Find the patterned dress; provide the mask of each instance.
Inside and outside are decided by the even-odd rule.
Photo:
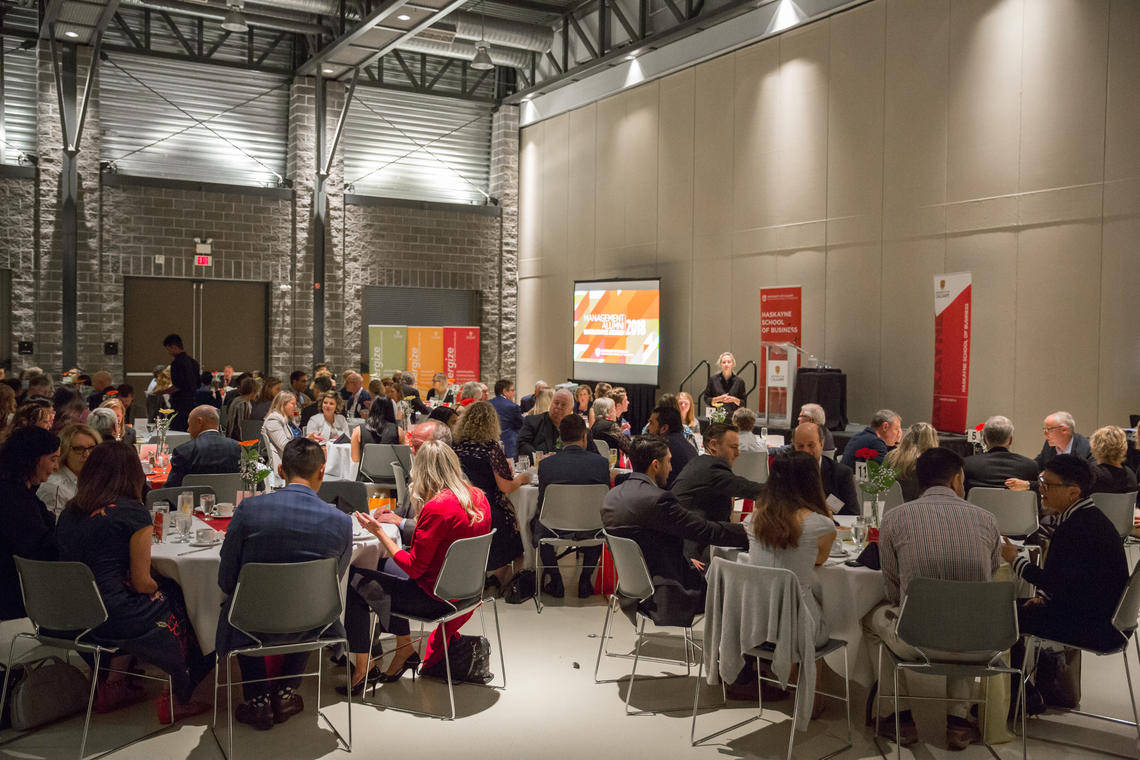
[[[492,541],[487,570],[494,570],[510,563],[524,552],[514,509],[506,494],[500,491],[495,478],[496,474],[505,479],[513,478],[512,469],[498,441],[462,441],[453,447],[460,461],[463,472],[470,482],[485,493],[491,510],[492,528],[496,530]]]

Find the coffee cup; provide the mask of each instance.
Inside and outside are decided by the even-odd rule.
[[[215,505],[215,513],[216,517],[229,518],[233,516],[235,508],[232,503],[222,502]]]
[[[216,537],[216,532],[210,528],[200,528],[195,531],[195,536],[196,542],[205,544],[206,543],[212,543]]]
[[[149,461],[142,461],[141,463],[144,474],[149,475],[153,473],[154,469]]]

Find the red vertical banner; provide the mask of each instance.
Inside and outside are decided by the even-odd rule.
[[[802,286],[760,288],[761,316],[760,338],[762,342],[772,342],[791,343],[797,346],[802,346]],[[775,349],[770,352],[761,350],[760,377],[765,388],[756,401],[756,410],[762,412],[770,406],[773,411],[785,409],[787,402],[788,386],[786,375],[783,385],[774,385],[768,382],[769,378],[767,359],[787,361],[787,351]],[[786,365],[780,368],[781,372],[794,374],[796,367]]]
[[[450,382],[460,384],[479,380],[480,364],[480,329],[476,327],[443,327],[444,369]]]
[[[935,335],[932,425],[939,431],[966,433],[967,407],[969,388],[970,345],[972,300],[972,278],[970,272],[938,275],[934,277]]]

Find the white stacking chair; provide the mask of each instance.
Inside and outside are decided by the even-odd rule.
[[[1133,727],[1137,734],[1135,752],[1126,755],[1095,748],[1095,752],[1130,758],[1140,757],[1140,716],[1137,709],[1136,696],[1128,656],[1128,643],[1130,638],[1134,645],[1137,656],[1140,660],[1140,639],[1137,631],[1140,614],[1140,567],[1132,572],[1112,619],[1112,625],[1121,635],[1117,646],[1110,649],[1100,650],[1076,646],[1067,642],[1054,642],[1044,638],[1030,635],[1026,637],[1025,663],[1034,663],[1032,668],[1025,668],[1031,673],[1036,667],[1036,659],[1044,644],[1056,644],[1078,649],[1102,657],[1119,653],[1123,658],[1128,690],[1129,703],[1132,714],[1131,720],[1073,709],[1051,708],[1095,719]],[[1076,738],[1072,743],[1053,739],[1044,739],[1045,741],[1077,747],[1083,750],[1093,749],[1083,742],[1078,744]]]
[[[998,524],[1000,534],[1004,536],[1027,536],[1038,529],[1038,519],[1037,496],[1033,491],[1014,491],[1002,488],[982,487],[972,487],[967,495],[967,501],[994,514]]]
[[[691,675],[692,658],[700,648],[695,641],[693,627],[704,615],[699,615],[687,626],[682,626],[685,646],[685,662],[641,656],[641,647],[646,638],[645,625],[650,619],[640,611],[640,605],[653,596],[654,590],[652,579],[640,548],[634,540],[613,535],[603,529],[603,536],[613,559],[617,578],[614,591],[610,596],[601,634],[594,675],[595,683],[604,683],[597,678],[603,653],[607,656],[633,660],[625,702],[625,714],[631,714],[629,708],[638,662],[642,660],[672,664],[684,664],[686,668],[685,677]],[[611,620],[622,599],[636,604],[635,619],[636,641],[634,655],[609,654],[607,646]],[[660,628],[669,627],[653,623]]]
[[[1137,504],[1137,492],[1129,493],[1094,493],[1090,496],[1096,507],[1110,519],[1122,539],[1128,538],[1134,528],[1134,517]]]
[[[556,533],[579,533],[593,532],[593,538],[577,539],[554,537],[545,537],[539,540],[539,547],[545,544],[557,547],[582,547],[603,545],[601,510],[610,487],[603,484],[554,484],[546,487],[540,508],[539,524]],[[546,566],[542,565],[539,551],[534,551],[536,580],[541,583]],[[537,612],[542,612],[541,589],[536,589],[534,600]],[[604,554],[597,567],[604,567]]]
[[[904,503],[904,498],[900,484],[896,480],[883,494],[883,509],[881,517],[890,511]]]
[[[153,489],[147,492],[145,499],[145,505],[149,510],[157,501],[167,501],[170,505],[172,511],[177,509],[177,503],[178,497],[182,492],[189,491],[193,493],[193,500],[195,509],[200,508],[202,496],[206,494],[217,495],[211,486],[203,485],[186,485],[175,487]]]
[[[899,674],[902,669],[929,675],[986,678],[997,675],[1017,676],[1020,686],[1020,706],[1022,730],[1022,758],[1027,758],[1023,670],[1010,666],[1004,654],[1019,639],[1014,585],[1009,582],[965,582],[917,577],[910,580],[896,627],[899,638],[921,654],[917,660],[903,660],[882,643],[878,651],[877,681],[882,684],[884,659],[893,672],[894,697],[877,694],[873,701],[873,726],[878,726],[879,704],[884,699],[893,701],[896,738],[900,734]],[[952,701],[948,697],[908,696],[910,700]],[[876,733],[875,742],[882,755],[886,756]],[[986,697],[964,701],[984,704]],[[901,744],[896,744],[897,758],[902,758]]]
[[[184,477],[183,484],[187,486],[207,486],[212,488],[219,502],[237,504],[237,493],[245,489],[240,473],[223,473],[219,474],[189,474]]]
[[[350,515],[356,511],[369,512],[367,486],[363,483],[355,481],[336,481],[324,480],[318,492],[318,496],[321,500],[338,507],[342,511]]]
[[[234,758],[233,743],[234,686],[273,679],[232,680],[232,660],[239,655],[258,657],[316,650],[339,644],[347,648],[347,639],[330,634],[329,630],[339,621],[343,611],[336,558],[326,558],[299,563],[247,563],[242,566],[233,595],[227,619],[231,626],[253,640],[255,644],[226,652],[215,667],[214,710],[211,732],[227,760]],[[346,751],[352,752],[351,690],[348,695],[347,740],[343,737],[323,711],[320,706],[322,658],[318,656],[316,670],[299,674],[304,677],[317,676],[316,712],[326,722]],[[219,691],[224,688],[227,696],[228,732],[227,746],[223,746],[217,734]],[[272,643],[274,636],[287,637],[312,631],[316,633],[299,641]],[[345,658],[346,683],[351,683],[350,658]],[[223,671],[226,678],[225,683],[220,682]]]
[[[594,444],[599,454],[609,460],[611,452],[610,445],[606,442],[595,438]]]
[[[407,474],[402,465],[397,462],[392,462],[391,466],[393,473],[395,483],[396,499],[396,503],[401,514],[406,515],[410,504],[410,494],[408,488]]]
[[[493,611],[503,684],[492,688],[506,689],[505,657],[495,597],[483,597],[487,561],[495,528],[488,533],[480,536],[457,540],[449,546],[432,592],[434,596],[448,604],[452,609],[437,618],[421,617],[393,610],[391,614],[421,624],[421,635],[425,626],[433,627],[478,608],[485,633],[487,629],[482,617],[482,606],[489,601]],[[442,715],[399,706],[383,702],[383,708],[423,716],[454,720],[456,716],[453,679],[449,661],[447,636],[443,636],[445,665],[450,703],[450,715]],[[375,640],[376,613],[370,611],[370,642]]]
[[[172,452],[179,446],[190,441],[191,437],[188,432],[176,431],[169,431],[166,436],[167,450]]]
[[[9,690],[9,681],[15,661],[15,649],[19,639],[32,639],[46,646],[87,655],[93,658],[91,685],[78,756],[80,760],[86,758],[86,747],[99,671],[115,672],[128,676],[163,682],[171,692],[170,719],[174,726],[174,701],[171,678],[167,675],[161,677],[149,676],[129,670],[119,670],[102,663],[121,653],[117,647],[92,640],[90,634],[109,618],[91,570],[80,562],[46,562],[13,556],[27,615],[34,627],[33,632],[21,632],[12,638],[0,699],[0,714],[2,716]],[[168,728],[164,726],[143,736],[129,741],[99,755],[104,756]]]
[[[799,626],[817,626],[803,598],[804,592],[792,570],[738,563],[721,557],[713,557],[708,568],[709,594],[706,599],[705,620],[710,620],[713,611],[719,609],[723,620],[733,615],[739,618],[742,610],[748,606],[744,597],[763,587],[768,589],[765,598],[774,599],[779,586],[795,589],[799,597],[796,618],[789,631],[789,637],[794,643],[800,640]],[[700,663],[695,689],[690,740],[693,747],[761,719],[763,714],[762,682],[779,683],[777,679],[760,675],[757,686],[758,711],[756,715],[700,739],[696,739],[696,726],[702,677],[707,662],[710,674],[718,672],[720,653],[718,642],[705,640],[705,654]],[[847,642],[830,638],[824,645],[816,648],[813,654],[816,660],[842,648],[844,656],[844,695],[831,694],[817,689],[815,693],[844,702],[846,710],[847,732],[846,744],[823,757],[832,757],[852,747],[850,704],[850,684],[847,659]],[[779,604],[755,611],[758,617],[751,629],[782,630],[779,620],[768,620],[771,614],[779,615]],[[801,707],[798,692],[792,716],[792,728],[787,750],[787,759],[791,759]],[[756,646],[742,654],[771,663],[776,651],[768,646]],[[800,663],[801,659],[796,653],[792,661]],[[799,690],[799,684],[790,684],[791,688]],[[734,576],[735,583],[725,582]],[[741,621],[742,628],[749,625]]]
[[[737,475],[759,483],[766,483],[768,476],[768,452],[741,452],[735,461],[733,467],[733,471]]]
[[[394,488],[394,480],[391,468],[391,462],[398,462],[406,471],[410,473],[412,455],[410,446],[401,444],[365,444],[362,449],[358,480],[366,482],[372,482],[384,485],[390,484]]]

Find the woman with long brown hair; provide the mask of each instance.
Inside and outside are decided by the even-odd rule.
[[[61,560],[82,562],[92,570],[109,618],[91,633],[94,639],[109,642],[170,674],[174,687],[174,716],[176,721],[206,711],[211,705],[192,701],[193,690],[212,667],[213,657],[203,657],[189,621],[179,587],[171,580],[157,581],[151,570],[152,520],[141,499],[145,478],[135,448],[119,441],[109,441],[96,446],[79,474],[76,495],[59,519],[56,532]],[[159,721],[170,722],[170,694],[162,693],[157,704]],[[105,689],[129,691],[124,678],[121,686],[105,683]]]

